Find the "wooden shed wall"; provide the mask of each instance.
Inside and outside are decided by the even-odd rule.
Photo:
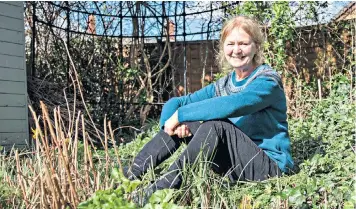
[[[205,75],[213,77],[214,74],[221,72],[217,64],[216,59],[218,48],[218,41],[214,40],[213,41],[209,40],[210,41],[194,41],[186,43],[186,63],[187,92],[194,92],[202,88],[203,70]],[[184,86],[184,46],[182,42],[178,42],[172,47],[173,53],[173,58],[172,65],[175,69],[175,80],[176,86]],[[206,80],[204,83],[207,84]]]
[[[321,78],[328,79],[329,74],[328,70],[333,69],[342,69],[344,63],[352,46],[352,42],[351,31],[342,28],[342,24],[339,25],[338,39],[333,34],[337,33],[332,28],[339,23],[331,22],[330,24],[320,28],[313,26],[307,26],[299,29],[301,36],[301,41],[295,41],[294,46],[287,45],[286,48],[288,59],[286,63],[287,67],[290,72],[298,72],[302,79],[308,82],[313,78]],[[220,70],[216,62],[216,58],[218,50],[218,40],[210,40],[208,41],[195,41],[186,43],[186,56],[187,70],[186,74],[187,80],[187,92],[195,92],[203,87],[201,80],[204,67],[205,69],[205,75],[219,73]],[[184,58],[183,43],[177,42],[175,47],[172,47],[173,54],[173,60],[171,65],[175,68],[175,82],[176,86],[184,86]],[[285,88],[288,94],[292,89]],[[207,59],[204,58],[207,54]]]
[[[8,2],[0,2],[0,146],[6,147],[10,147],[14,145],[17,147],[27,146],[29,137],[28,124],[27,91],[25,60],[24,18],[24,9],[23,2]]]

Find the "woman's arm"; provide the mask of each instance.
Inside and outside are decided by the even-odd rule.
[[[189,104],[182,107],[178,108],[178,119],[179,123],[187,121],[203,121],[215,119],[222,119],[241,116],[251,114],[263,109],[280,100],[284,94],[283,90],[281,90],[278,84],[272,78],[261,76],[251,82],[245,89],[238,93],[227,96],[218,97],[207,99],[202,101]]]
[[[188,94],[187,96],[176,97],[172,98],[164,104],[161,114],[160,121],[160,127],[162,128],[164,125],[165,121],[169,119],[176,111],[179,108],[186,105],[202,101],[208,99],[213,98],[215,94],[215,88],[213,84],[211,84],[197,91],[192,94]]]

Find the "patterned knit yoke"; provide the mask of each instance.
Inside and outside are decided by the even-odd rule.
[[[232,75],[234,74],[233,72],[229,73],[229,75],[222,78],[221,78],[215,82],[214,87],[215,85],[215,97],[224,96],[225,96],[229,95],[233,93],[237,93],[241,91],[255,79],[260,76],[264,76],[268,77],[272,79],[278,84],[281,89],[283,89],[283,84],[280,75],[273,69],[270,66],[266,65],[262,65],[258,67],[260,69],[256,69],[257,71],[254,75],[247,79],[247,81],[241,86],[235,86],[232,81]]]

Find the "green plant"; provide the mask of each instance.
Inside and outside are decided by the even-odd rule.
[[[201,159],[191,167],[185,167],[182,173],[184,180],[182,189],[174,191],[162,190],[163,194],[172,194],[177,204],[194,208],[219,208],[223,207],[230,208],[237,206],[241,208],[318,208],[322,207],[331,208],[351,208],[355,207],[356,194],[354,189],[356,181],[354,173],[355,169],[355,147],[353,147],[354,126],[356,115],[356,105],[350,102],[350,78],[344,75],[339,74],[333,77],[332,91],[328,98],[321,100],[314,98],[303,98],[313,107],[302,117],[289,119],[290,129],[290,134],[292,141],[292,151],[297,167],[291,175],[271,179],[261,182],[240,182],[236,185],[230,185],[226,179],[213,173],[209,168],[209,161]],[[140,135],[131,143],[121,146],[120,150],[139,150],[146,140],[150,139],[158,128],[156,130]],[[160,167],[164,171],[177,156],[174,156]],[[157,206],[163,206],[162,199],[156,202]],[[155,179],[154,174],[150,174],[146,179]],[[311,87],[304,90],[309,91]]]
[[[130,181],[124,177],[122,173],[117,169],[113,169],[112,173],[113,179],[115,179],[117,187],[116,189],[100,190],[96,192],[86,201],[79,204],[78,209],[87,209],[102,208],[109,209],[124,208],[128,208],[134,209],[139,207],[129,200],[132,192],[140,186],[144,186],[144,182],[138,180]],[[158,208],[165,209],[183,209],[186,207],[176,205],[172,201],[174,190],[169,189],[157,191],[151,196],[148,203],[143,207],[146,209],[154,209]]]
[[[9,206],[10,205],[17,205],[18,208],[23,207],[23,204],[21,204],[21,196],[20,192],[18,188],[12,186],[7,179],[12,179],[16,177],[12,175],[15,173],[13,166],[8,166],[15,163],[13,159],[9,158],[8,158],[4,155],[0,155],[0,208],[5,208]]]
[[[191,167],[185,167],[183,174],[184,183],[181,190],[163,190],[155,193],[144,208],[201,208],[205,207],[220,208],[232,208],[236,206],[243,208],[349,208],[355,207],[356,194],[354,189],[356,184],[355,171],[355,149],[354,145],[356,106],[351,100],[356,91],[352,88],[350,76],[339,74],[332,78],[332,89],[329,97],[321,100],[314,98],[303,98],[305,103],[313,107],[300,118],[289,118],[290,132],[292,143],[292,151],[297,167],[291,175],[271,179],[261,182],[240,182],[236,185],[229,185],[227,179],[213,173],[209,168],[209,160],[200,160]],[[6,208],[41,207],[41,202],[35,197],[42,196],[47,203],[53,203],[47,200],[59,198],[58,193],[52,193],[46,182],[59,182],[61,188],[69,188],[65,180],[68,176],[62,172],[67,165],[72,168],[69,172],[77,186],[75,188],[81,208],[138,208],[130,202],[130,194],[135,188],[155,179],[159,171],[164,172],[167,168],[179,154],[179,150],[166,162],[154,171],[147,174],[142,182],[135,181],[131,182],[124,178],[118,169],[117,152],[122,160],[122,165],[128,165],[130,160],[159,129],[157,122],[151,121],[149,126],[131,142],[121,145],[115,152],[115,148],[100,149],[92,147],[89,143],[79,143],[74,139],[62,138],[58,141],[53,141],[51,148],[44,146],[41,136],[45,130],[36,129],[35,139],[38,143],[38,149],[35,154],[18,153],[12,152],[7,156],[0,156],[0,206]],[[51,177],[46,175],[44,169],[51,165],[56,165],[52,171],[55,175]],[[67,145],[67,151],[59,149]],[[63,191],[65,195],[72,190]],[[306,88],[302,90],[308,91],[313,88]],[[74,201],[68,201],[74,206]],[[64,205],[69,203],[59,202]],[[41,191],[41,187],[47,188]]]

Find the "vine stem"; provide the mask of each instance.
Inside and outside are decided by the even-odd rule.
[[[81,83],[79,79],[78,74],[71,56],[67,45],[63,39],[62,41],[64,45],[68,56],[72,67],[72,71],[73,71],[75,76],[75,80],[76,80],[78,84],[78,88],[81,98],[82,101],[87,114],[96,132],[97,136],[100,140],[103,146],[104,144],[103,139],[102,139],[96,126],[92,118],[85,101],[84,98],[82,90],[80,83],[81,85]]]

